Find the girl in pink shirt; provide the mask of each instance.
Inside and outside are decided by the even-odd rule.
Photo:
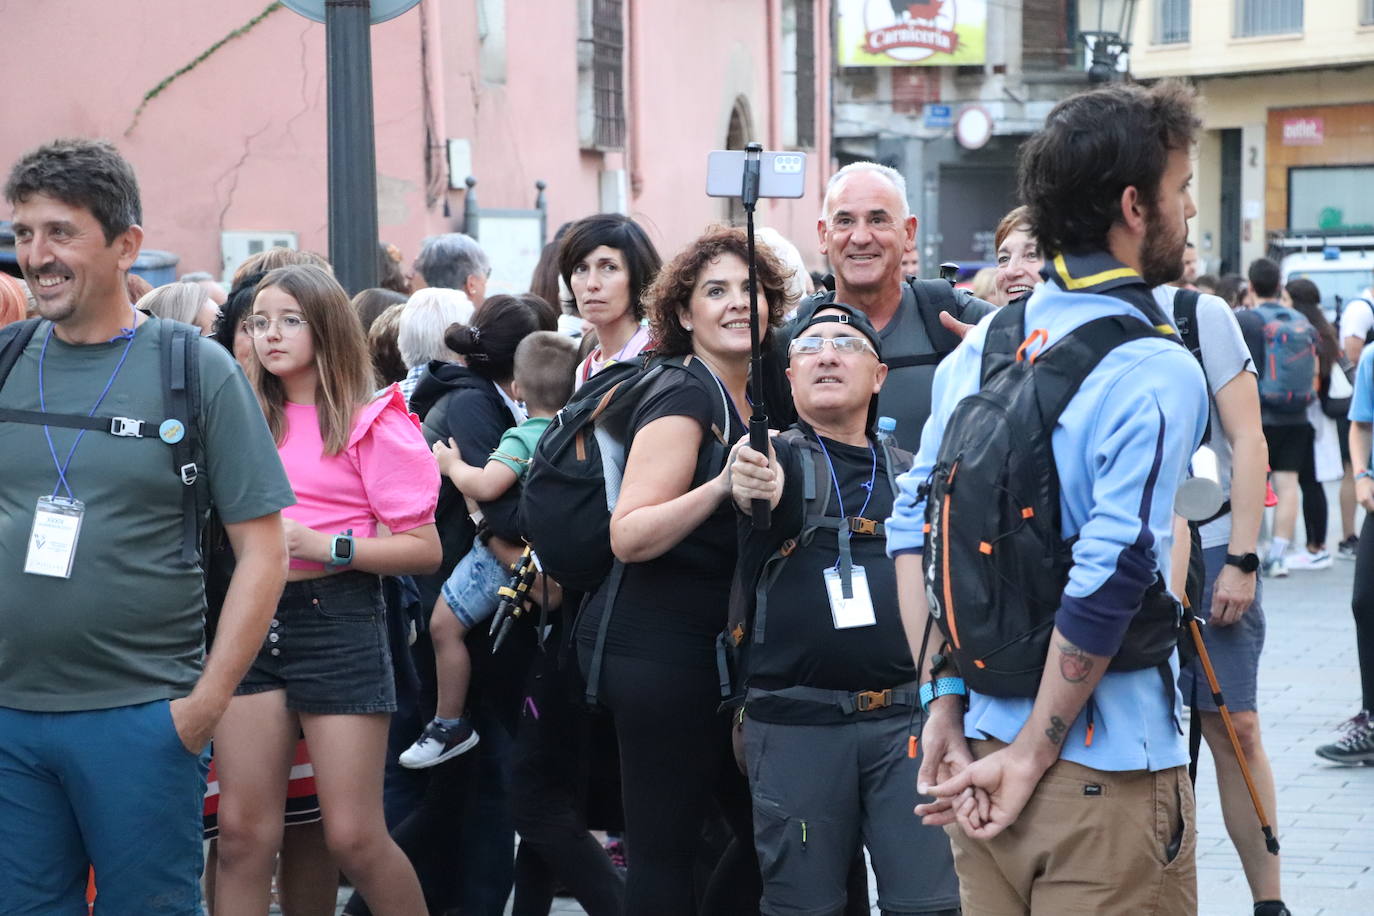
[[[387,833],[382,808],[382,779],[389,719],[396,706],[379,576],[433,572],[442,557],[433,518],[440,478],[423,436],[395,385],[374,398],[374,381],[362,327],[343,290],[328,272],[310,265],[275,269],[262,280],[245,325],[257,354],[249,372],[299,502],[282,514],[291,561],[287,584],[257,659],[239,687],[214,737],[220,787],[218,871],[215,906],[217,916],[260,915],[267,910],[271,871],[282,834],[282,810],[298,728],[303,729],[313,760],[327,843],[337,863],[378,915],[424,913],[423,897],[412,866]]]

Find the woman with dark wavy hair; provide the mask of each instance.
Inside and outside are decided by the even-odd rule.
[[[611,710],[619,737],[627,841],[631,851],[624,912],[665,916],[703,912],[748,912],[757,906],[759,886],[756,866],[725,881],[719,868],[711,887],[728,890],[734,900],[695,900],[692,868],[699,850],[703,821],[714,795],[737,837],[738,865],[752,858],[751,799],[731,753],[729,721],[720,714],[713,640],[724,627],[736,551],[735,523],[724,461],[727,451],[715,442],[734,443],[744,435],[749,408],[745,395],[751,349],[749,278],[745,234],[739,229],[715,229],[694,241],[661,270],[644,301],[657,354],[698,359],[708,373],[673,372],[671,382],[646,393],[634,412],[621,492],[610,523],[612,548],[624,571],[609,607],[606,584],[588,599],[576,633],[582,669],[591,676],[593,650],[605,619],[604,654],[598,674],[602,702]],[[770,330],[782,321],[787,271],[762,247],[757,254],[760,324]]]

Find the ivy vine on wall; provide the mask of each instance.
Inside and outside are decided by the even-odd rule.
[[[273,0],[258,14],[241,26],[233,30],[206,49],[190,62],[184,65],[146,92],[134,112],[130,123],[124,132],[127,137],[136,127],[142,113],[150,103],[176,80],[195,68],[229,42],[246,34],[269,16],[283,7],[281,0]]]

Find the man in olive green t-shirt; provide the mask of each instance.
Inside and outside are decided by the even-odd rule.
[[[237,566],[223,606],[214,652],[202,661],[204,597],[200,566],[183,558],[183,485],[168,454],[179,427],[165,424],[142,439],[27,421],[19,411],[72,416],[163,418],[162,335],[165,323],[133,310],[124,283],[142,242],[141,207],[132,168],[107,142],[55,141],[26,154],[12,169],[6,186],[20,267],[36,298],[41,320],[0,389],[0,448],[6,467],[0,478],[0,792],[0,900],[6,913],[83,912],[87,867],[95,869],[100,908],[109,913],[200,914],[200,811],[205,785],[204,749],[237,684],[260,646],[283,584],[287,558],[279,511],[294,500],[254,394],[229,354],[210,341],[199,341],[200,431],[210,494],[236,553]]]

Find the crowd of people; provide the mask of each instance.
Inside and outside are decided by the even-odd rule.
[[[1356,560],[1355,610],[1365,709],[1316,753],[1338,763],[1374,762],[1374,347],[1374,303],[1351,301],[1333,327],[1314,284],[1260,258],[1242,283],[1200,277],[1187,237],[1195,97],[1171,83],[1094,90],[1061,102],[1021,153],[1018,205],[995,229],[996,266],[974,292],[914,276],[916,225],[902,174],[872,162],[840,168],[825,185],[817,244],[834,275],[812,278],[795,244],[769,230],[753,255],[743,229],[712,227],[665,260],[635,219],[598,213],[561,227],[523,294],[487,293],[491,264],[477,241],[456,232],[427,239],[407,276],[395,247],[378,246],[379,287],[349,297],[320,255],[272,248],[240,264],[227,291],[204,273],[141,290],[130,271],[144,232],[132,167],[107,142],[55,140],[16,162],[6,183],[24,284],[0,274],[0,576],[0,909],[17,914],[83,913],[93,869],[96,913],[265,914],[275,893],[286,916],[333,914],[340,871],[355,891],[345,913],[545,915],[560,891],[594,915],[869,913],[866,852],[885,914],[1196,912],[1196,832],[1181,705],[1188,704],[1215,761],[1224,815],[1260,916],[1284,916],[1278,860],[1250,805],[1277,821],[1274,781],[1261,741],[1255,682],[1265,633],[1260,578],[1331,566],[1324,483],[1341,480],[1342,556]],[[573,503],[568,468],[604,487],[605,503],[533,530],[534,492]],[[1227,723],[1188,648],[1182,605],[1197,615],[1230,710]],[[590,580],[539,563],[546,538],[607,559]],[[1183,518],[1174,497],[1190,475],[1215,482],[1216,505]],[[749,418],[762,410],[775,430],[766,452],[748,446]],[[764,377],[751,379],[752,318],[762,336]],[[1259,556],[1267,500],[1275,506],[1264,558]]]

